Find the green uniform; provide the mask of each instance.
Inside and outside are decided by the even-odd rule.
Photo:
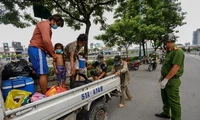
[[[171,119],[174,120],[181,120],[181,109],[180,100],[179,91],[179,87],[181,83],[180,77],[182,76],[184,68],[184,51],[183,53],[182,49],[178,48],[175,46],[173,46],[171,50],[172,51],[168,51],[165,56],[166,56],[162,67],[161,70],[161,76],[162,74],[161,80],[163,80],[168,74],[172,68],[174,64],[176,64],[180,66],[180,68],[176,74],[169,80],[165,88],[163,89],[161,89],[161,93],[162,99],[164,105],[163,108],[163,112],[162,114],[170,116],[170,108],[171,110]]]
[[[122,95],[120,97],[120,102],[121,104],[125,104],[125,95],[127,95],[128,99],[132,98],[131,94],[128,88],[128,84],[130,83],[130,76],[129,71],[127,65],[128,64],[124,61],[122,61],[122,62],[119,66],[113,65],[113,67],[111,73],[120,72],[120,77],[121,87],[121,91]]]

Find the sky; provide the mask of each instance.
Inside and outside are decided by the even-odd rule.
[[[177,43],[181,43],[184,44],[188,42],[192,43],[193,31],[194,31],[199,28],[200,28],[200,16],[197,14],[200,9],[199,4],[200,6],[200,0],[178,0],[181,2],[181,6],[184,12],[187,12],[186,18],[185,18],[184,22],[187,22],[187,24],[183,26],[176,28],[180,32],[176,34],[179,38]],[[16,42],[21,42],[23,46],[27,47],[29,43],[33,33],[35,26],[28,27],[23,29],[14,27],[13,25],[4,25],[0,24],[0,47],[4,46],[3,45],[3,42],[7,42],[11,47],[11,42],[15,41]],[[78,31],[75,31],[65,25],[63,28],[59,28],[55,30],[52,30],[53,34],[52,35],[52,40],[53,44],[60,42],[64,45],[66,45],[71,42],[76,40],[79,34],[84,33],[85,29],[85,26],[82,26],[82,29]],[[92,43],[96,43],[101,42],[102,44],[102,41],[100,41],[94,40],[94,36],[98,35],[102,33],[103,32],[99,30],[99,25],[92,24],[91,28],[90,29],[89,40],[89,44]],[[114,22],[113,17],[113,13],[109,13],[107,11],[104,15],[107,19],[107,24],[111,24]]]

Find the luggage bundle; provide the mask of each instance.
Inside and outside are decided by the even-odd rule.
[[[2,72],[2,80],[7,80],[11,77],[23,76],[27,77],[32,75],[31,74],[33,70],[30,64],[29,62],[28,64],[28,61],[24,59],[20,59],[22,60],[14,62],[12,61],[4,66],[4,68]]]
[[[82,81],[75,80],[72,78],[70,78],[70,87],[71,89],[84,85],[92,82],[92,80],[89,80],[86,76],[86,75],[79,73],[77,74],[79,75],[85,79],[86,80]]]

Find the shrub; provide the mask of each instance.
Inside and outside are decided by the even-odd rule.
[[[111,72],[112,68],[113,65],[109,65],[108,68],[107,72]]]
[[[111,58],[107,59],[105,61],[109,67],[110,64],[111,65],[113,65],[113,59]]]

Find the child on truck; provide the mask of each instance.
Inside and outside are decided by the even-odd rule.
[[[53,63],[54,70],[56,75],[57,75],[57,80],[58,86],[64,87],[65,89],[66,85],[65,87],[66,73],[66,68],[65,63],[63,57],[63,45],[60,43],[56,43],[54,47],[56,55],[56,59],[57,58]]]

